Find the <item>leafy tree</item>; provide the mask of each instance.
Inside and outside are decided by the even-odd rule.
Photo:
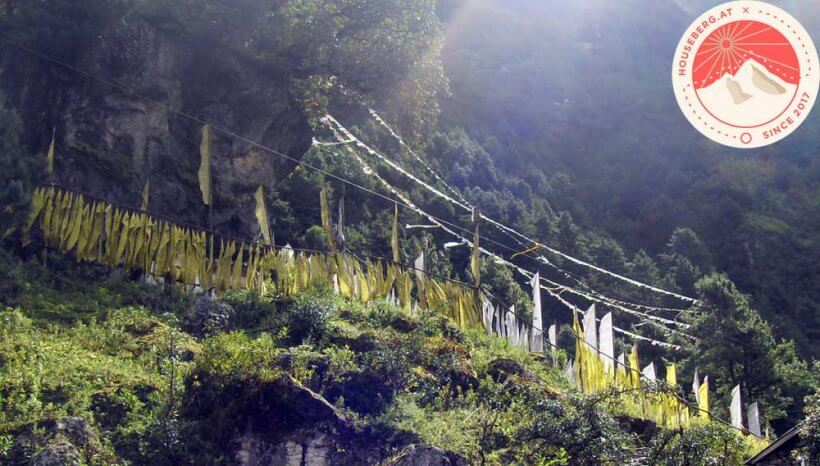
[[[820,463],[820,384],[815,384],[815,392],[806,399],[805,418],[802,422],[800,429],[800,434],[802,447],[800,453],[806,461],[806,464],[816,464]],[[820,363],[815,362],[814,367],[814,373],[820,372]]]
[[[689,426],[686,430],[674,431],[662,431],[650,442],[647,455],[650,464],[661,466],[704,466],[716,464],[742,464],[750,456],[750,452],[742,437],[735,430],[717,423],[712,422]]]
[[[680,256],[684,257],[701,270],[707,271],[711,268],[712,259],[707,247],[694,230],[683,227],[677,227],[673,232],[667,244],[667,252],[660,257],[671,258],[676,256]]]
[[[490,288],[493,293],[504,303],[510,305],[515,305],[516,315],[528,317],[532,315],[532,302],[530,297],[515,280],[511,271],[508,267],[497,264],[490,260],[482,259],[481,264],[482,283]]]

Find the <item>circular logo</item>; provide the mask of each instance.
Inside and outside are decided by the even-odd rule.
[[[792,133],[805,121],[815,102],[820,84],[820,65],[815,47],[808,33],[792,16],[775,6],[757,1],[733,1],[713,8],[702,15],[688,28],[677,47],[672,71],[674,90],[679,106],[690,123],[703,134],[718,143],[737,148],[758,148],[778,142]]]

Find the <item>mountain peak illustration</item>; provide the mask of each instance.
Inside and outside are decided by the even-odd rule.
[[[754,96],[744,93],[739,83],[731,78],[727,78],[726,83],[727,88],[729,92],[732,97],[735,104],[741,104]]]
[[[766,67],[753,59],[748,59],[737,70],[734,74],[728,71],[720,78],[707,87],[699,90],[698,94],[704,106],[717,118],[726,123],[741,127],[757,126],[767,122],[779,115],[787,107],[793,96],[797,86],[786,82],[768,71]]]

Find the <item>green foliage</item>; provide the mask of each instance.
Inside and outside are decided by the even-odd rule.
[[[645,443],[623,429],[611,414],[619,411],[609,393],[587,396],[576,393],[562,372],[566,356],[560,352],[539,357],[478,330],[462,332],[435,311],[411,315],[382,301],[365,306],[322,291],[283,301],[246,292],[229,294],[219,303],[235,309],[233,327],[242,330],[208,336],[199,341],[175,329],[190,307],[190,298],[110,278],[70,261],[61,263],[50,257],[48,270],[35,261],[25,264],[4,252],[0,257],[5,273],[0,281],[3,301],[20,308],[0,311],[0,454],[16,460],[55,440],[41,427],[70,415],[87,419],[96,441],[85,448],[93,463],[176,464],[213,464],[232,457],[235,433],[252,425],[270,435],[310,426],[292,389],[293,379],[331,402],[360,431],[389,443],[398,432],[410,430],[419,441],[461,454],[472,463],[561,465],[622,464],[631,458],[630,452]],[[747,452],[744,442],[711,425],[691,433],[658,432],[649,450],[677,465],[675,458],[695,450],[707,458],[735,465]],[[146,309],[124,303],[144,303],[168,316],[161,320]],[[43,315],[60,315],[60,320],[46,320]],[[59,313],[48,310],[61,305]]]
[[[274,318],[277,312],[277,303],[264,299],[257,293],[250,291],[227,292],[222,298],[222,301],[230,306],[234,310],[232,328],[248,330],[254,330],[258,328],[264,328],[274,323],[270,320]]]
[[[482,283],[490,288],[494,294],[501,302],[511,305],[515,305],[515,310],[517,314],[526,320],[532,316],[533,309],[533,305],[530,297],[515,280],[512,270],[505,266],[497,264],[489,259],[481,259],[481,267]]]
[[[102,440],[116,448],[129,432],[143,432],[153,421],[163,416],[169,395],[168,390],[170,338],[176,339],[176,351],[181,353],[197,349],[193,341],[151,317],[144,310],[133,308],[114,310],[105,322],[77,325],[68,329],[38,327],[18,310],[8,308],[0,312],[0,363],[4,369],[0,373],[0,434],[7,435],[26,430],[46,420],[78,416],[106,429]],[[190,363],[176,361],[174,376],[177,385],[181,383]],[[112,455],[111,451],[98,453],[104,457]]]
[[[390,1],[347,0],[332,2],[321,0],[289,0],[282,2],[268,2],[261,0],[190,0],[178,1],[156,0],[130,0],[144,17],[172,32],[279,68],[281,74],[292,79],[291,93],[314,118],[326,112],[329,95],[372,99],[402,109],[401,114],[408,126],[419,129],[433,122],[438,112],[437,93],[446,87],[446,79],[438,55],[440,26],[432,0]]]
[[[820,384],[815,383],[815,392],[806,399],[805,404],[805,417],[802,421],[799,427],[800,431],[801,447],[800,453],[808,464],[815,464],[820,462]],[[820,370],[820,362],[815,362],[813,370],[816,375]]]
[[[738,434],[735,430],[717,423],[711,423],[695,424],[683,431],[663,431],[650,443],[647,455],[649,462],[660,466],[704,466],[718,464],[742,464],[753,455],[757,453],[752,444],[746,442],[743,436]]]
[[[569,460],[567,464],[578,465],[609,463],[622,463],[628,455],[627,451],[631,440],[610,415],[597,405],[602,401],[598,396],[553,400],[549,399],[533,400],[533,422],[519,433],[529,445],[532,452],[550,451],[560,447],[565,450]]]
[[[690,367],[698,367],[701,374],[709,374],[723,406],[728,406],[731,388],[741,383],[744,399],[759,401],[764,419],[771,422],[798,415],[787,410],[799,409],[802,400],[809,392],[812,381],[807,365],[798,358],[792,342],[777,341],[773,335],[772,329],[750,305],[748,297],[740,293],[732,282],[724,275],[712,274],[699,281],[696,286],[701,298],[706,304],[709,311],[696,314],[690,333],[699,339],[690,348]],[[725,351],[726,344],[733,345],[733,351]],[[779,428],[786,426],[778,423]]]
[[[264,334],[254,339],[243,333],[236,332],[218,335],[206,340],[202,347],[202,351],[197,357],[195,362],[198,373],[207,374],[209,378],[226,384],[245,379],[252,379],[261,383],[277,380],[281,376],[281,372],[274,365],[274,357],[280,352],[269,335]],[[194,381],[201,376],[193,375]]]

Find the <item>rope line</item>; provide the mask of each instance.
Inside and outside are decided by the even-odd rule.
[[[468,239],[460,235],[439,222],[420,208],[413,204],[411,200],[400,192],[386,181],[355,152],[355,150],[350,150],[350,152],[361,168],[364,174],[375,178],[382,184],[384,188],[398,197],[404,202],[411,206],[420,216],[427,216],[430,221],[437,224],[445,231],[471,247],[474,247],[474,243]],[[638,340],[647,341],[654,345],[679,350],[682,348],[678,345],[674,345],[638,335],[632,332],[613,326],[613,328],[620,333]],[[340,125],[334,129],[331,125],[335,125],[338,123],[332,116],[328,115],[321,120],[325,125],[330,127],[339,138],[345,137],[349,140],[352,136],[347,129]],[[513,269],[521,272],[524,271],[505,259],[479,246],[479,250],[484,254],[492,258],[496,261]],[[525,276],[532,277],[529,272],[526,272]],[[538,330],[543,333],[543,328]]]
[[[483,214],[478,212],[480,218],[521,238],[533,244],[544,248],[550,252],[579,265],[590,268],[596,271],[616,278],[638,287],[675,297],[682,300],[698,304],[698,300],[656,287],[607,270],[569,255],[535,240]],[[355,138],[355,144],[386,163],[390,166],[436,195],[454,205],[471,212],[476,212],[473,207],[451,197],[432,186],[393,163],[390,159],[371,148],[354,136],[348,131],[344,131],[351,139]]]
[[[465,205],[471,209],[476,209],[476,206],[470,204],[460,193],[460,192],[447,183],[407,145],[399,135],[371,108],[369,108],[370,115],[394,138],[405,148],[439,181],[452,193],[458,197]],[[633,306],[649,310],[680,312],[687,312],[687,310],[681,309],[655,307],[631,303],[610,298],[604,296],[599,294],[599,298],[605,300],[610,300],[615,303],[626,306]],[[554,268],[559,272],[573,277],[580,285],[584,286],[594,293],[594,290],[581,279],[573,276],[568,272],[561,269],[541,256],[537,256],[543,259],[541,262]],[[530,247],[523,251],[515,252],[512,257],[512,260],[519,256],[525,256],[529,257],[541,248],[540,243]],[[523,247],[528,247],[520,241],[508,231],[494,224],[501,231],[505,233]],[[357,141],[351,134],[351,138],[343,142],[346,144]],[[399,171],[404,172],[405,171],[392,163],[391,165]],[[512,251],[512,249],[503,244],[503,246]],[[378,156],[380,155],[374,151],[372,152]]]

